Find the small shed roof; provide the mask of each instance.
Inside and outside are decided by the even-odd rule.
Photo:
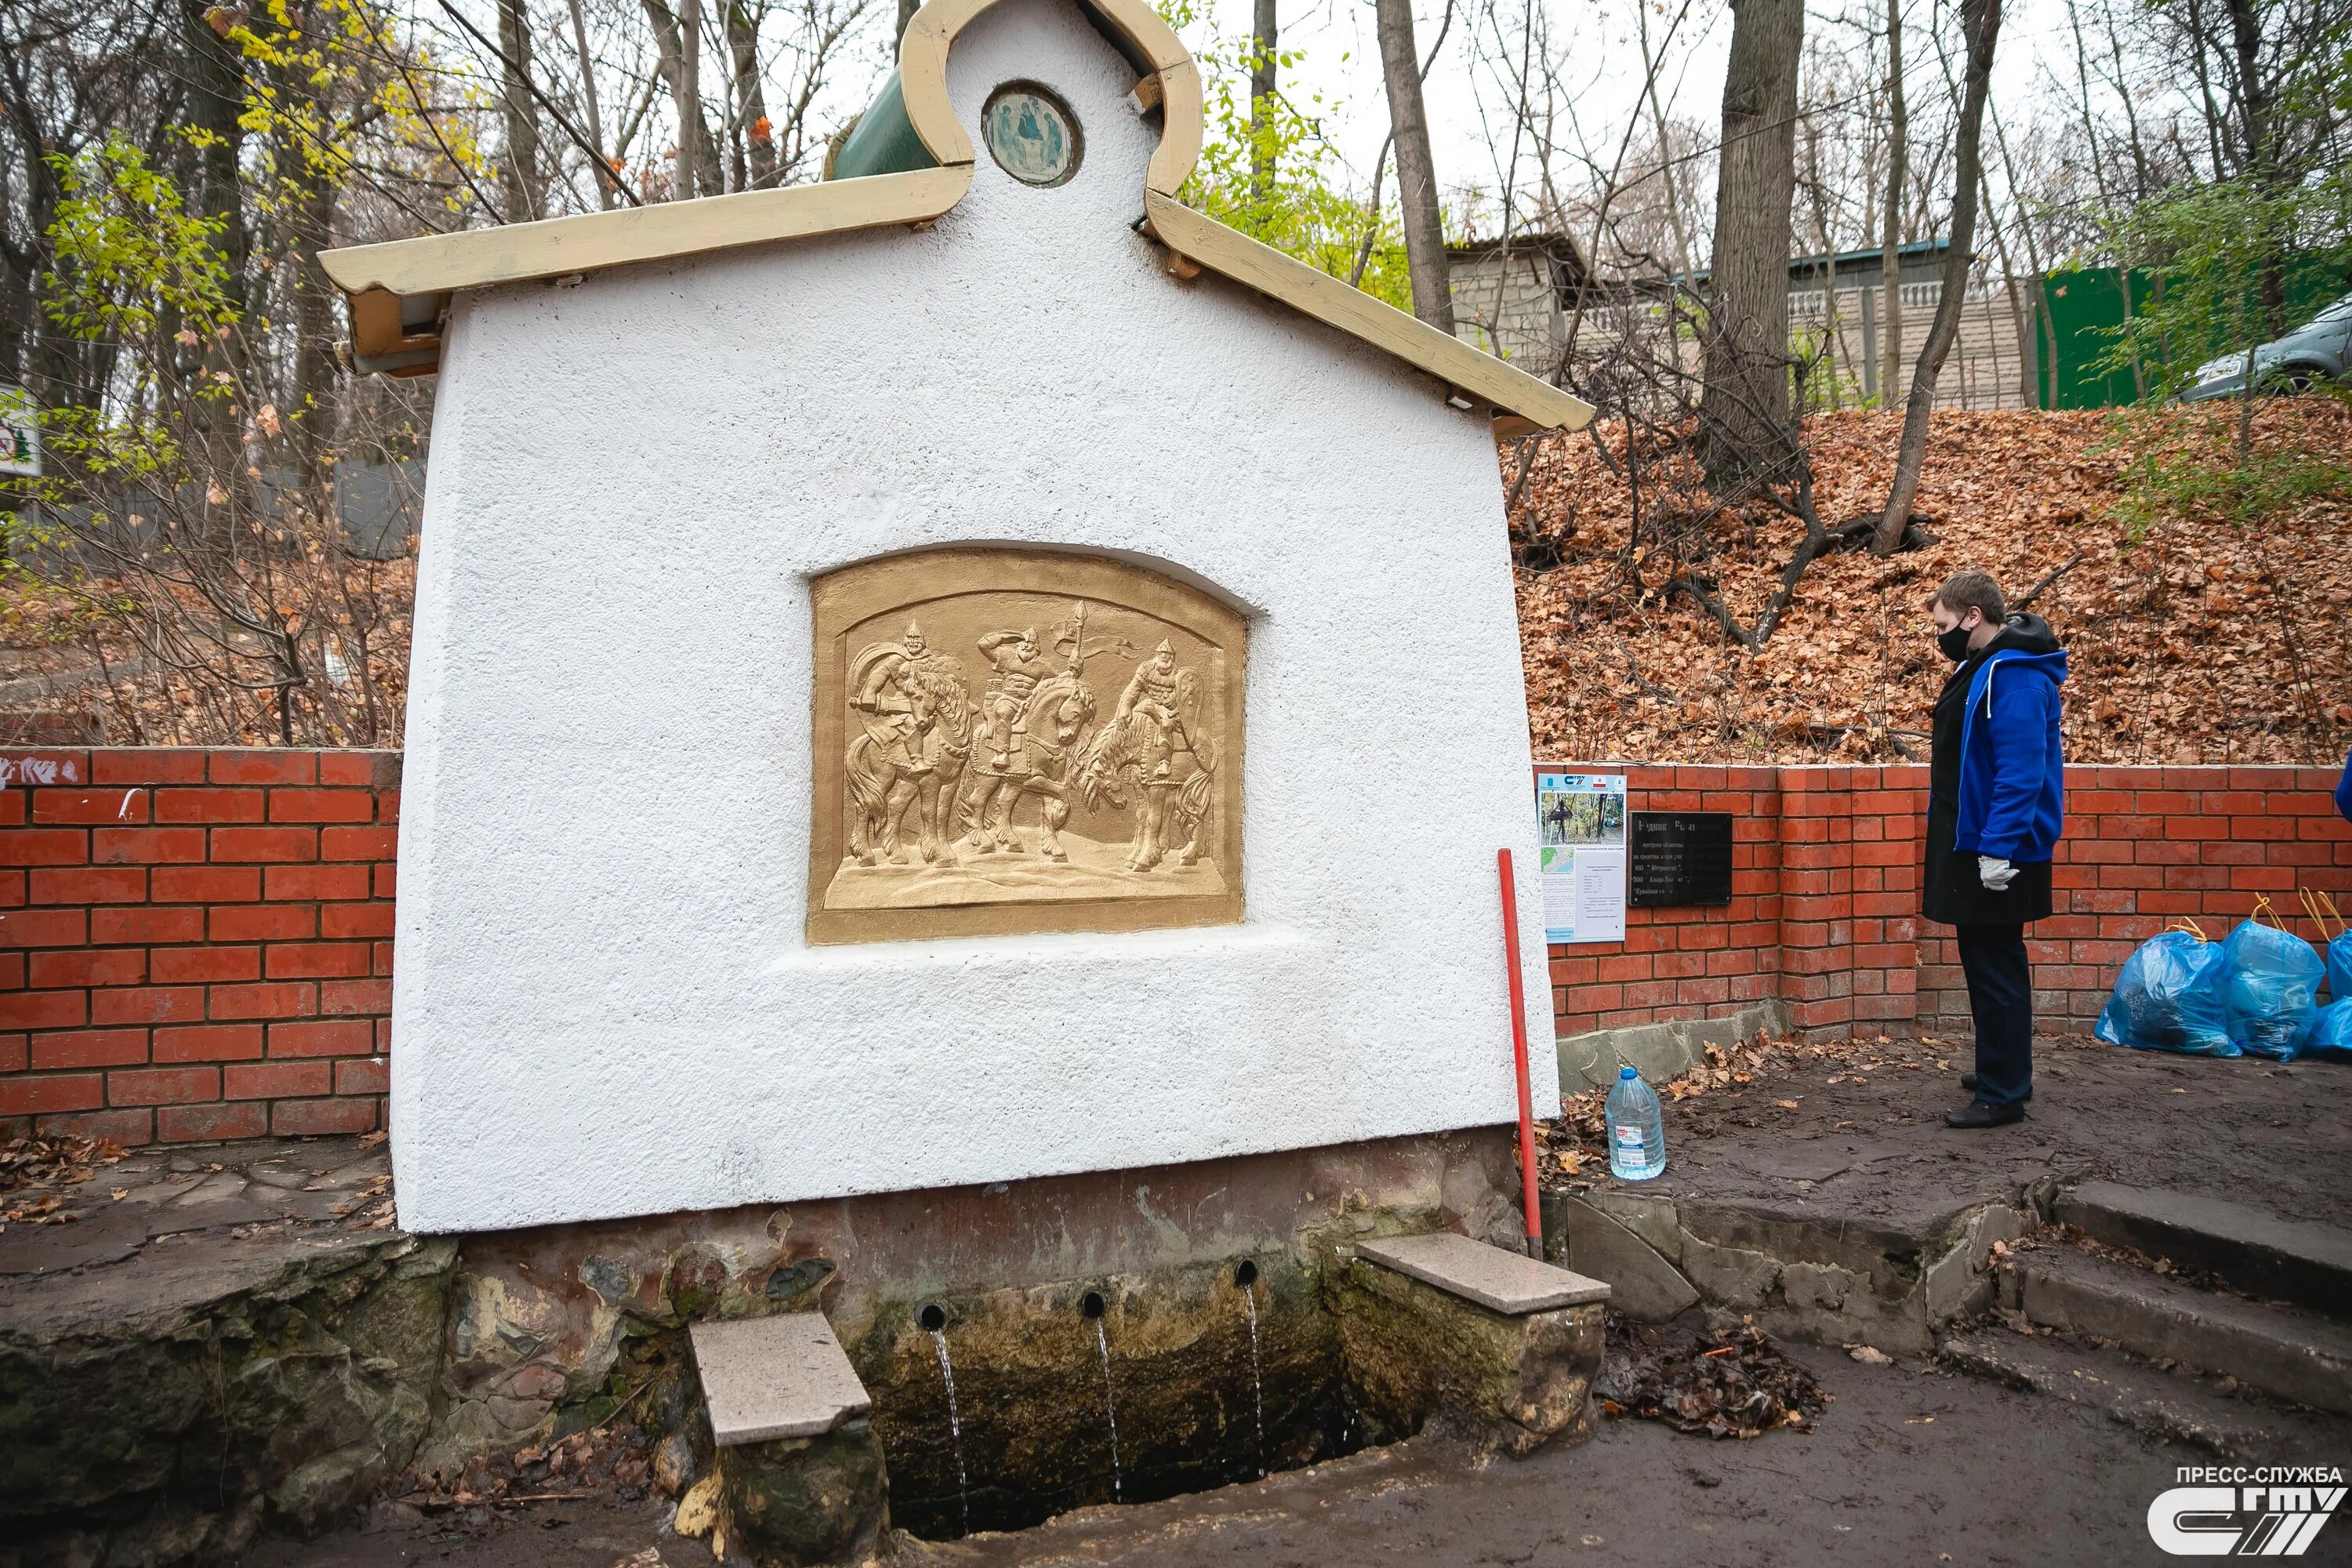
[[[896,225],[924,227],[955,206],[970,187],[976,153],[947,95],[946,59],[955,37],[996,0],[931,0],[912,18],[901,41],[899,69],[884,96],[892,121],[902,117],[932,163],[851,178],[325,251],[320,264],[350,299],[355,354],[362,369],[398,374],[427,374],[439,367],[442,315],[455,292],[760,244]],[[1146,0],[1079,0],[1083,13],[1141,73],[1133,95],[1139,108],[1160,113],[1162,137],[1145,172],[1142,228],[1170,251],[1172,278],[1215,271],[1435,376],[1457,405],[1490,404],[1501,435],[1582,426],[1592,416],[1591,405],[1316,268],[1184,206],[1175,197],[1199,155],[1204,128],[1200,78],[1192,58]]]

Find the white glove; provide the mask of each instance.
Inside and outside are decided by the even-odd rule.
[[[1989,891],[2004,892],[2018,874],[2018,868],[2005,858],[1979,855],[1978,858],[1981,883]]]

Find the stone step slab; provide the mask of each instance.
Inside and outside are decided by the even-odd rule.
[[[1947,1364],[2011,1387],[2099,1410],[2116,1422],[2156,1439],[2193,1447],[2223,1459],[2273,1463],[2280,1455],[2332,1452],[2343,1443],[2342,1422],[2219,1388],[2211,1378],[2179,1371],[2166,1372],[2115,1349],[2055,1337],[1990,1329],[1949,1337],[1938,1348]]]
[[[2301,1308],[2273,1306],[2196,1289],[2148,1271],[2067,1248],[2025,1252],[2003,1267],[2002,1297],[2032,1322],[2078,1336],[2111,1341],[2139,1355],[2225,1376],[2279,1399],[2339,1414],[2352,1414],[2352,1327]]]
[[[1356,1249],[1360,1257],[1504,1315],[1521,1316],[1609,1300],[1611,1286],[1542,1261],[1449,1232],[1357,1242]]]
[[[2250,1295],[2311,1307],[2337,1319],[2352,1321],[2352,1232],[2326,1226],[2292,1221],[2248,1205],[2199,1194],[2092,1181],[2061,1194],[2056,1217],[2110,1245],[2129,1247],[2215,1277]]]
[[[871,1409],[871,1398],[822,1313],[803,1312],[764,1318],[695,1323],[691,1330],[693,1348],[716,1444],[724,1448],[780,1439],[817,1436]]]

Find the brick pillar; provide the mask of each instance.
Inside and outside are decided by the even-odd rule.
[[[1918,1028],[1919,920],[1918,904],[1927,784],[1926,769],[1916,765],[1855,769],[1854,773],[1876,775],[1868,784],[1857,778],[1853,793],[1853,896],[1855,1023],[1906,1036]]]
[[[1780,817],[1781,993],[1800,1036],[1831,1036],[1846,1032],[1853,1019],[1853,810],[1851,769],[1840,766],[1790,766],[1781,771],[1781,814]]]

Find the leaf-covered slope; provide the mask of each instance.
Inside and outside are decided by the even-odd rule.
[[[1622,454],[1622,431],[1544,440],[1511,521],[1521,560],[1560,564],[1517,574],[1532,740],[1538,759],[1786,762],[1924,758],[1930,705],[1947,668],[1932,643],[1924,603],[1944,575],[1969,564],[1990,569],[2012,597],[2080,555],[2033,603],[2071,651],[2065,723],[2067,756],[2081,763],[2340,763],[2352,738],[2352,496],[2329,471],[2352,447],[2352,412],[2317,398],[2263,406],[2252,443],[2264,488],[2254,522],[2228,521],[2232,411],[2191,409],[2150,414],[1957,412],[1937,414],[1917,510],[1935,544],[1881,562],[1864,552],[1824,555],[1805,573],[1786,617],[1759,655],[1737,647],[1687,595],[1659,595],[1664,563],[1628,563],[1629,489],[1595,450],[1595,437]],[[1863,413],[1808,420],[1819,516],[1832,527],[1884,505],[1900,416]],[[1780,514],[1725,512],[1707,522],[1708,570],[1740,623],[1751,626],[1803,531]],[[1516,478],[1517,458],[1505,451],[1504,480]]]

